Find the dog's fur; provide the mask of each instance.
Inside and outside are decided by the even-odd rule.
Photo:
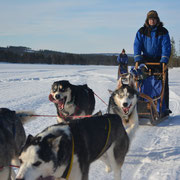
[[[111,95],[109,101],[108,109],[108,113],[117,114],[122,118],[122,121],[131,141],[134,136],[134,134],[139,125],[137,109],[138,93],[136,89],[132,74],[126,74],[124,77],[119,79],[117,89],[111,93]]]
[[[58,120],[59,124],[61,122],[67,121],[71,119],[75,119],[79,116],[91,115],[93,113],[95,106],[95,99],[93,90],[89,88],[86,84],[84,85],[72,85],[69,81],[63,80],[62,81],[58,81],[54,82],[51,88],[51,92],[49,96],[49,100],[53,102],[55,105],[57,109]]]
[[[114,176],[115,180],[121,180],[121,168],[123,164],[129,145],[129,139],[127,134],[122,123],[121,119],[118,115],[114,114],[106,114],[101,116],[94,116],[87,118],[71,120],[67,123],[60,123],[49,127],[34,137],[29,136],[20,156],[20,159],[22,163],[19,171],[17,176],[17,180],[35,180],[39,178],[48,178],[48,176],[53,176],[56,178],[67,178],[62,176],[68,169],[70,172],[69,180],[88,180],[88,174],[91,163],[99,158],[103,156],[103,160],[107,162],[111,167],[114,172]],[[70,170],[69,165],[71,161],[73,153],[73,157],[72,169]],[[73,141],[74,143],[74,153],[73,152]]]
[[[10,166],[11,164],[15,165],[19,165],[18,157],[20,152],[20,150],[24,144],[26,139],[25,131],[23,127],[23,125],[30,117],[26,115],[32,113],[30,112],[18,112],[12,111],[6,108],[0,108],[0,179],[5,180],[15,179],[15,175],[13,171]]]

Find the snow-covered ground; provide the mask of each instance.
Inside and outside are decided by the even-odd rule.
[[[108,88],[114,90],[116,86],[117,70],[117,66],[87,66],[65,65],[46,65],[12,64],[0,63],[0,107],[6,107],[15,110],[32,110],[39,115],[56,115],[56,110],[54,105],[48,99],[48,97],[52,83],[58,80],[68,80],[73,84],[83,84],[87,83],[90,88],[108,104],[109,96]],[[169,119],[161,123],[157,126],[140,126],[132,143],[128,154],[125,160],[122,171],[122,180],[180,180],[180,68],[175,68],[169,70],[170,102],[170,108],[173,112],[169,118]],[[25,125],[26,133],[35,135],[49,125],[56,123],[56,118],[38,117],[36,120]],[[113,180],[113,173],[106,173],[104,164],[98,160],[91,165],[90,174],[90,180]],[[96,107],[95,112],[100,111],[106,112],[107,107],[100,99],[96,97]]]

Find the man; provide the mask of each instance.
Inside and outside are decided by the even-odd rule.
[[[117,61],[119,65],[118,70],[118,80],[120,78],[121,74],[128,73],[128,57],[126,53],[125,54],[125,49],[122,49],[122,51],[117,58]]]
[[[134,58],[135,62],[139,62],[143,61],[145,62],[149,61],[154,62],[168,63],[170,55],[171,55],[171,46],[169,34],[166,28],[163,27],[163,23],[160,20],[156,11],[152,10],[148,12],[145,22],[144,26],[139,29],[136,35],[134,43]]]
[[[139,63],[154,62],[158,62],[168,64],[169,59],[171,54],[171,44],[169,34],[167,29],[163,27],[163,23],[161,22],[157,12],[153,10],[152,10],[147,13],[147,15],[144,26],[140,28],[136,34],[135,40],[134,43],[134,61]],[[170,111],[169,108],[169,94],[168,77],[168,73],[167,71],[166,80],[165,94],[166,110],[166,114],[164,115],[168,115]],[[158,72],[158,69],[153,70]],[[159,68],[161,72],[161,70],[163,69]]]

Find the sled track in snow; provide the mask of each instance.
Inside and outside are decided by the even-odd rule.
[[[172,112],[172,116],[176,115],[180,113],[180,96],[179,96],[175,93],[172,91],[170,91],[170,108]]]

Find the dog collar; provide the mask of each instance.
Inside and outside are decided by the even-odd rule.
[[[64,119],[64,120],[68,119],[66,118],[73,119],[73,116],[75,116],[79,114],[80,113],[79,109],[80,110],[76,105],[75,112],[74,113],[70,115],[68,114],[69,115],[65,115],[64,116],[63,111],[59,111],[59,116],[58,114],[59,117]]]
[[[62,176],[62,178],[66,179],[67,180],[68,180],[71,172],[73,163],[74,155],[74,139],[72,134],[71,138],[72,136],[72,148],[71,159],[67,167]]]

